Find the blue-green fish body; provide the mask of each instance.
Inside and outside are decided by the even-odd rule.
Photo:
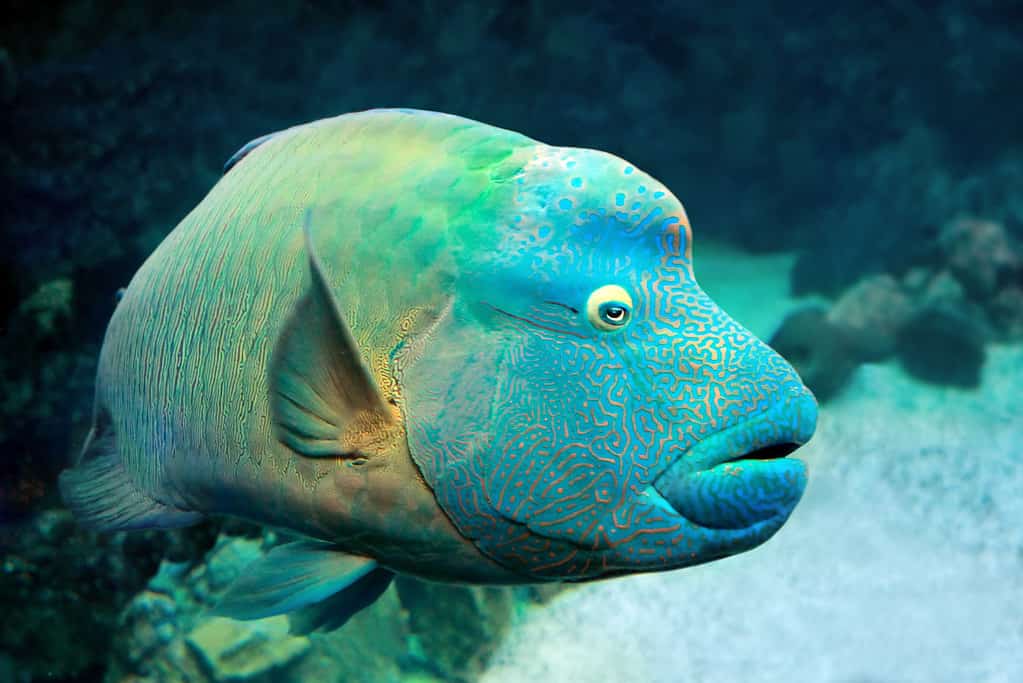
[[[745,550],[767,539],[784,523],[806,485],[802,463],[782,457],[813,434],[817,404],[788,364],[721,311],[694,281],[690,224],[678,200],[659,183],[615,156],[591,150],[547,146],[515,133],[452,116],[408,110],[376,110],[317,121],[256,140],[232,159],[225,176],[142,266],[115,309],[100,356],[94,428],[78,465],[62,477],[65,498],[85,524],[108,529],[188,525],[209,514],[235,515],[302,534],[311,540],[279,547],[226,598],[223,613],[245,618],[305,608],[307,628],[336,626],[384,589],[393,570],[442,580],[503,583],[587,579],[688,566]]]

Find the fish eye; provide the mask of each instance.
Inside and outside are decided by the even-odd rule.
[[[590,322],[599,330],[607,332],[617,331],[627,325],[631,317],[632,301],[631,297],[625,289],[617,285],[605,285],[598,288],[591,293],[587,302],[587,316]]]

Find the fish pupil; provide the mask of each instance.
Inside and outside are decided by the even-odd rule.
[[[627,311],[625,307],[617,304],[610,304],[604,306],[602,310],[602,316],[608,323],[622,325],[627,317]]]

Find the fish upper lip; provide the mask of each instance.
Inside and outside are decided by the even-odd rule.
[[[752,439],[750,448],[738,454],[726,447],[733,434],[746,430],[755,434],[759,424],[776,420],[778,413],[793,409],[789,402],[782,403],[768,410],[705,437],[677,455],[651,483],[655,486],[669,476],[683,476],[699,471],[708,470],[721,464],[746,459],[776,459],[790,455],[808,442],[816,429],[817,406],[812,394],[804,387],[792,390],[793,403],[802,402],[801,408],[813,414],[802,416],[797,430],[785,435],[786,438],[757,441]]]

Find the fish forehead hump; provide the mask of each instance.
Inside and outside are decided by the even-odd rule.
[[[464,242],[489,243],[491,248],[474,252],[488,270],[500,272],[503,267],[509,270],[501,275],[551,283],[567,277],[577,281],[623,276],[639,271],[664,268],[682,268],[692,277],[691,227],[683,205],[665,186],[624,159],[597,150],[537,144],[521,153],[528,155],[521,169],[509,181],[501,183],[503,200],[489,221],[462,229]]]
[[[442,207],[453,216],[477,206],[491,194],[494,184],[519,171],[524,163],[520,150],[538,144],[524,135],[453,115],[409,109],[374,109],[315,121],[274,133],[246,154],[232,160],[230,171],[210,194],[249,195],[264,210],[280,206],[322,206],[341,201],[357,212],[368,209],[389,210],[398,207]]]

